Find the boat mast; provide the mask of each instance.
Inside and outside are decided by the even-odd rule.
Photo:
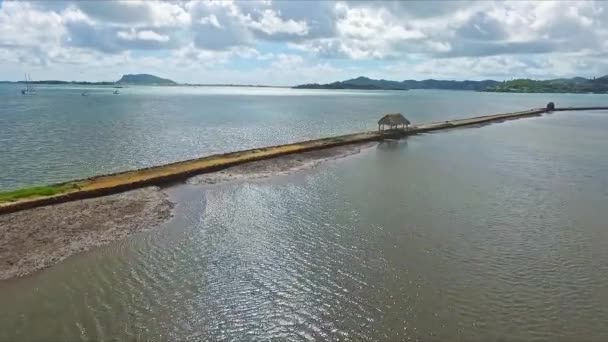
[[[28,89],[30,92],[34,92],[34,87],[32,81],[31,76],[32,75],[28,74]]]
[[[21,90],[22,94],[26,95],[31,94],[35,94],[35,89],[34,89],[31,77],[28,73],[25,73],[25,82],[26,88]]]

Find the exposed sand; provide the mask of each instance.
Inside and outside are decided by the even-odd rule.
[[[0,216],[0,280],[24,275],[45,268],[62,260],[73,254],[80,252],[124,238],[131,234],[156,227],[171,216],[173,205],[158,187],[149,187],[114,195],[36,208]]]
[[[194,176],[188,180],[187,184],[213,184],[227,182],[266,178],[273,176],[290,174],[302,170],[310,169],[325,161],[341,158],[361,152],[361,150],[377,145],[377,142],[371,142],[324,149],[290,155],[282,156],[275,158],[253,162],[232,167],[226,169],[221,171]]]

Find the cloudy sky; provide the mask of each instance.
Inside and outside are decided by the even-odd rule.
[[[398,79],[508,79],[521,77],[548,78],[580,75],[585,77],[600,76],[608,73],[608,2],[526,1],[501,2],[479,1],[446,2],[348,1],[186,1],[39,1],[33,2],[0,0],[0,80],[19,80],[27,70],[37,79],[90,80],[115,80],[125,73],[150,73],[182,82],[205,83],[247,83],[283,85],[340,80],[363,75],[375,78]]]

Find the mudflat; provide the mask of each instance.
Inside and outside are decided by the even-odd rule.
[[[26,210],[0,216],[0,280],[26,275],[54,264],[73,254],[115,241],[137,232],[153,228],[171,217],[173,205],[158,187],[149,187],[104,197],[81,200]]]

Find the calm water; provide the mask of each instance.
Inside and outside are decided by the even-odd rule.
[[[608,112],[561,113],[488,126],[411,137],[399,143],[381,144],[352,157],[322,164],[313,170],[262,180],[203,187],[184,185],[169,190],[177,204],[175,217],[164,226],[73,258],[32,276],[0,284],[0,340],[46,339],[170,339],[199,338],[240,340],[279,337],[291,339],[473,340],[608,340],[608,134]],[[52,89],[55,94],[30,101],[48,101],[38,107],[20,98],[0,112],[2,120],[16,123],[9,129],[2,128],[2,174],[4,187],[30,183],[29,177],[55,179],[156,163],[225,150],[373,128],[377,113],[402,110],[416,122],[533,107],[553,99],[559,105],[608,104],[608,97],[595,95],[520,95],[455,92],[338,93],[252,90],[250,94],[227,94],[225,90],[196,90],[129,89],[117,97],[69,98],[70,89]],[[78,111],[68,101],[100,101]],[[36,151],[34,140],[43,151],[33,161],[25,151]]]
[[[120,89],[121,95],[112,95],[113,88],[97,88],[54,86],[39,86],[37,96],[22,96],[18,85],[0,85],[0,191],[31,185],[51,183],[187,159],[215,153],[296,141],[376,128],[376,123],[381,114],[389,112],[403,112],[414,123],[540,107],[553,100],[559,105],[607,104],[608,97],[600,95],[507,94],[437,91],[366,91],[326,91],[254,88],[192,88],[136,87]],[[79,94],[88,89],[91,96],[84,97]]]

